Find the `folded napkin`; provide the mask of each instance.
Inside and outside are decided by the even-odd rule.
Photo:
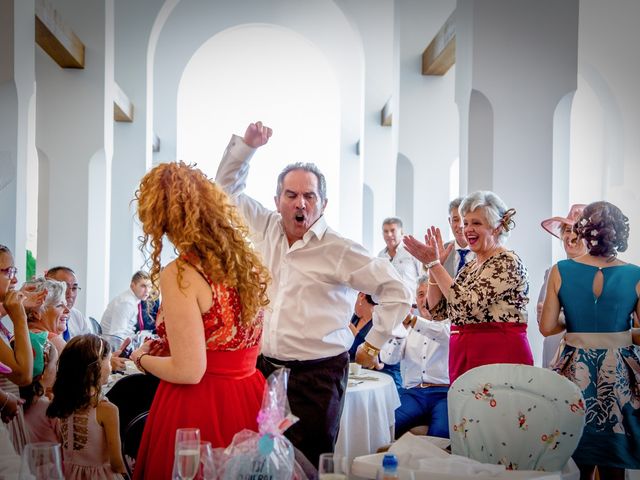
[[[541,480],[561,479],[560,472],[515,471],[507,470],[504,465],[499,465],[482,463],[464,456],[452,455],[444,450],[449,444],[449,440],[435,437],[417,436],[408,432],[390,446],[389,451],[397,456],[399,465],[414,472],[416,480],[424,478],[433,479],[445,479],[474,477],[483,479],[500,478],[528,479],[533,478]]]
[[[446,458],[431,458],[418,460],[418,470],[435,472],[443,474],[455,474],[464,477],[479,475],[490,476],[499,476],[504,473],[506,469],[504,465],[484,464],[472,459],[466,457],[455,455],[450,455]]]
[[[420,469],[420,461],[424,459],[446,459],[451,456],[439,446],[431,442],[427,437],[414,435],[408,431],[389,447],[389,452],[394,453],[397,457],[400,465],[406,468],[416,470]]]

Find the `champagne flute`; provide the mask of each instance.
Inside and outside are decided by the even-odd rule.
[[[199,470],[200,464],[200,431],[196,428],[181,428],[176,431],[175,447],[174,470],[181,480],[193,480]]]
[[[19,477],[20,480],[64,480],[61,464],[61,453],[60,444],[49,442],[40,442],[36,443],[28,443],[24,449],[21,458],[21,463]]]
[[[216,476],[216,469],[213,449],[211,443],[202,441],[204,442],[200,442],[200,466],[198,475],[196,480],[215,480]]]
[[[347,480],[346,458],[340,456],[333,453],[324,453],[320,455],[318,472],[319,474],[319,480]]]

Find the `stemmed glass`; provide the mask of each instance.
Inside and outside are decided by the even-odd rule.
[[[200,432],[198,428],[181,428],[176,430],[175,446],[174,471],[181,480],[193,480],[200,468]]]
[[[198,474],[196,478],[198,480],[216,480],[216,468],[213,450],[211,443],[202,441],[200,444],[200,466]]]
[[[324,453],[320,455],[318,471],[319,476],[319,480],[346,480],[347,478],[346,458],[340,456],[332,453]]]
[[[61,463],[61,453],[60,444],[49,442],[41,442],[37,443],[30,443],[25,446],[21,458],[21,463],[19,477],[20,480],[64,480]]]

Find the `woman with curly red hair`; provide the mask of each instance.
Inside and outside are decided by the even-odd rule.
[[[237,432],[245,428],[257,430],[257,414],[260,408],[265,382],[261,373],[255,368],[262,331],[262,308],[268,304],[266,293],[269,274],[248,241],[247,228],[225,193],[198,169],[182,162],[160,164],[144,176],[137,192],[138,212],[144,234],[142,247],[150,246],[150,275],[154,286],[159,284],[162,300],[157,319],[157,330],[160,340],[134,351],[130,356],[140,369],[156,376],[161,380],[146,424],[134,471],[134,478],[171,478],[174,455],[175,429],[193,427],[200,428],[202,440],[211,442],[214,447],[226,447]],[[179,256],[161,269],[161,255],[165,236]]]
[[[614,204],[601,201],[586,206],[574,228],[579,238],[586,242],[587,254],[558,262],[551,270],[539,329],[545,337],[566,329],[565,344],[558,360],[551,367],[580,387],[584,398],[586,423],[582,437],[573,457],[580,469],[582,479],[592,478],[597,465],[601,479],[625,479],[625,468],[640,469],[640,449],[637,442],[640,437],[640,353],[637,346],[640,341],[640,333],[632,328],[632,313],[640,314],[640,267],[617,259],[618,252],[626,251],[629,232],[628,218]],[[561,308],[564,312],[564,322],[559,317]]]

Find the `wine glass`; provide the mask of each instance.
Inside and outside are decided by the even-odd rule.
[[[19,477],[20,480],[26,479],[33,480],[64,480],[61,464],[61,453],[60,444],[49,442],[40,442],[36,443],[28,443],[24,449],[21,458],[21,463]]]
[[[318,472],[319,476],[319,480],[347,480],[346,458],[340,456],[333,453],[324,453],[320,455]]]
[[[181,480],[193,480],[200,468],[200,432],[198,428],[181,428],[176,431],[175,447],[174,468],[175,472]]]
[[[211,443],[202,441],[204,442],[200,442],[200,466],[199,471],[197,476],[197,480],[215,480],[216,476],[216,469],[213,449]]]

